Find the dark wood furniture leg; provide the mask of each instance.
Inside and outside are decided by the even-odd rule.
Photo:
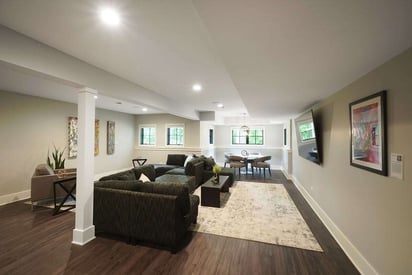
[[[69,178],[65,178],[54,181],[53,189],[54,195],[54,208],[53,215],[54,215],[65,212],[71,209],[75,208],[75,205],[64,205],[64,204],[70,196],[75,202],[76,198],[73,192],[76,187],[76,181],[73,185],[69,190],[65,185],[65,183],[72,182],[70,181],[76,180],[76,177],[67,177]],[[66,193],[66,194],[62,201],[57,206],[57,201],[56,186],[60,186]],[[64,206],[67,206],[68,208],[63,210],[59,210]]]

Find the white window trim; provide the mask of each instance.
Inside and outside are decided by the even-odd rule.
[[[178,147],[180,148],[185,146],[185,124],[166,124],[165,127],[165,146],[168,147]],[[168,145],[167,142],[168,137],[167,130],[168,128],[172,128],[173,127],[179,127],[183,128],[183,144],[181,145]]]
[[[138,146],[150,147],[154,147],[157,146],[157,125],[155,124],[142,124],[138,125]],[[155,141],[153,145],[151,144],[141,144],[141,129],[144,128],[155,128]]]
[[[252,147],[264,147],[266,142],[266,130],[264,126],[255,126],[257,127],[250,126],[249,129],[262,129],[263,131],[263,144],[232,144],[232,130],[235,129],[240,129],[241,127],[242,126],[238,126],[234,127],[230,127],[230,131],[229,135],[230,141],[229,140],[230,146],[237,147],[245,147],[243,146]]]

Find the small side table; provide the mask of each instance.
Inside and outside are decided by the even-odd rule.
[[[147,160],[146,158],[134,158],[136,159],[132,159],[132,162],[134,167],[139,166],[141,166],[145,164]]]
[[[65,205],[65,203],[70,196],[75,202],[76,198],[74,193],[73,195],[73,193],[76,188],[76,176],[70,176],[72,177],[67,177],[56,180],[53,184],[54,198],[54,208],[53,215],[68,211],[69,210],[75,208],[75,204],[73,205]],[[59,187],[64,190],[66,194],[62,201],[57,206],[57,200],[56,187],[58,188]],[[74,180],[74,183],[71,187],[67,186],[68,184],[73,182]],[[59,210],[62,208],[61,207],[67,207],[67,208],[63,210]]]

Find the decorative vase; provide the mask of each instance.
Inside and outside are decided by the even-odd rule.
[[[219,183],[219,174],[217,173],[215,173],[215,178],[214,179],[215,183]]]

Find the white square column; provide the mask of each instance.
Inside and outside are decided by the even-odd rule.
[[[97,91],[85,87],[80,90],[78,96],[78,141],[77,164],[76,206],[75,219],[75,227],[73,231],[73,239],[72,243],[78,245],[84,245],[95,238],[95,228],[93,224],[93,205],[94,161],[95,124],[95,96],[97,95]]]

